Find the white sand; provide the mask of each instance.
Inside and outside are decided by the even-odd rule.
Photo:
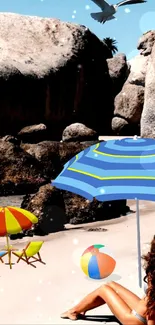
[[[92,225],[107,228],[108,232],[89,232],[84,229],[88,224],[79,229],[70,226],[70,230],[50,235],[42,238],[45,242],[41,250],[41,256],[47,265],[38,264],[36,269],[23,262],[14,265],[11,271],[8,265],[0,264],[0,299],[1,305],[0,324],[74,324],[75,322],[60,319],[60,313],[71,307],[77,301],[85,295],[96,288],[106,280],[97,281],[88,279],[83,273],[79,267],[79,261],[80,255],[89,245],[97,243],[105,244],[112,250],[117,262],[116,269],[109,279],[117,281],[131,289],[136,293],[142,295],[143,293],[138,286],[137,259],[136,236],[136,214],[134,213],[124,217],[111,221],[103,222],[97,222]],[[155,217],[154,213],[155,207],[155,203],[141,201],[140,205],[142,246],[143,252],[148,250],[148,245],[155,231]],[[108,315],[111,311],[105,306],[90,312],[90,314]],[[24,247],[29,239],[25,238],[19,241],[12,241],[13,245],[19,248]],[[93,321],[79,321],[75,324],[98,324],[98,322]],[[130,207],[135,211],[135,202],[130,201]],[[0,240],[0,249],[5,242],[5,237]],[[29,240],[39,240],[37,237]],[[13,258],[14,262],[17,259]]]

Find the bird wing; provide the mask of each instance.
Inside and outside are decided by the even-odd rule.
[[[104,23],[103,24],[108,20],[114,19],[116,17],[112,16],[108,16],[103,14],[105,13],[101,12],[97,12],[99,13],[91,13],[91,17],[100,23]]]
[[[118,6],[128,5],[135,4],[144,3],[148,1],[142,0],[124,0],[116,4]]]
[[[115,19],[115,16],[113,15],[109,17],[108,16],[107,21],[110,20]]]
[[[90,0],[92,1],[103,10],[105,10],[111,6],[105,1],[103,0]]]

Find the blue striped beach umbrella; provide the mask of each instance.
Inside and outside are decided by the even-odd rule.
[[[151,139],[134,137],[116,140],[109,140],[105,142],[101,142],[85,149],[74,157],[64,165],[64,169],[52,183],[52,185],[60,189],[70,191],[91,200],[95,198],[100,201],[107,201],[123,199],[136,199],[137,214],[136,212],[137,220],[138,269],[139,273],[139,284],[142,288],[141,257],[140,230],[139,209],[138,200],[148,200],[155,201],[155,140]]]

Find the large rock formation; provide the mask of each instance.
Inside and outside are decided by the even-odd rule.
[[[57,139],[61,139],[62,132],[67,125],[76,122],[83,123],[87,126],[101,133],[108,134],[111,128],[111,119],[113,111],[113,99],[110,94],[111,84],[106,59],[108,57],[107,46],[101,41],[84,26],[63,22],[57,19],[23,16],[18,14],[0,13],[0,42],[1,46],[0,57],[0,87],[1,91],[0,102],[0,133],[1,135],[18,133],[22,127],[33,124],[45,123],[47,125],[50,135],[47,137],[53,140]],[[104,110],[104,120],[98,118]]]
[[[128,82],[131,84],[139,85],[145,87],[145,80],[147,67],[149,59],[147,56],[140,55],[136,55],[133,59],[130,60],[130,73],[128,78]]]
[[[143,107],[144,99],[144,87],[139,85],[139,86],[135,84],[131,84],[130,82],[126,82],[121,92],[116,96],[115,101],[115,109],[114,113],[115,117],[113,119],[112,124],[113,130],[118,133],[116,134],[128,135],[132,135],[133,129],[135,134],[137,134],[138,127],[140,120]],[[118,119],[116,123],[116,119],[120,118],[120,124],[118,124]],[[124,121],[123,126],[121,120],[123,119]]]
[[[130,70],[127,64],[127,62],[125,54],[122,54],[120,53],[116,55],[113,58],[107,59],[107,61],[109,72],[110,77],[112,80],[112,87],[113,95],[116,96],[121,90],[129,74]]]
[[[112,120],[112,128],[115,134],[122,135],[132,135],[136,134],[138,135],[141,133],[142,136],[146,135],[151,136],[153,133],[152,128],[152,124],[154,120],[154,116],[152,114],[152,110],[155,105],[154,92],[154,70],[150,61],[154,60],[154,53],[152,49],[155,42],[155,31],[149,31],[140,38],[137,49],[141,50],[140,54],[134,58],[129,62],[130,66],[130,73],[121,90],[115,98],[114,105],[114,116]],[[150,129],[150,131],[143,131],[144,128]],[[151,59],[150,58],[151,51],[152,52]],[[145,105],[144,102],[144,96],[145,98]],[[140,123],[141,125],[141,131],[140,128]],[[148,122],[151,121],[151,124]]]
[[[151,30],[149,31],[148,31],[142,35],[138,42],[137,49],[140,50],[140,53],[145,56],[150,55],[152,51],[153,46],[155,42],[155,30]]]
[[[154,44],[149,62],[147,68],[145,86],[145,95],[144,106],[142,114],[141,123],[141,136],[146,137],[155,138],[155,44]]]
[[[109,50],[104,42],[100,40],[84,26],[63,22],[57,19],[24,16],[16,14],[0,13],[0,23],[2,27],[0,31],[0,41],[1,45],[0,58],[0,85],[1,89],[0,106],[0,136],[11,134],[15,135],[24,142],[36,143],[45,140],[61,140],[64,129],[72,124],[80,123],[102,135],[110,135],[114,134],[125,135],[140,134],[140,123],[144,100],[146,71],[152,49],[155,42],[155,31],[150,31],[141,36],[138,45],[141,54],[127,63],[125,54],[119,54],[108,60]],[[42,125],[46,125],[46,130],[41,129]],[[40,129],[34,129],[40,123]],[[24,129],[30,125],[31,129]],[[63,135],[64,140],[67,137]]]
[[[61,171],[65,163],[79,152],[98,141],[98,135],[140,135],[147,137],[155,137],[155,31],[150,31],[144,34],[139,41],[138,46],[140,54],[127,63],[125,54],[119,54],[108,60],[109,51],[104,43],[83,26],[62,22],[56,19],[24,16],[14,14],[0,13],[0,41],[1,45],[0,58],[0,85],[1,89],[0,104],[0,162],[0,195],[15,194],[29,194],[24,200],[22,206],[35,213],[39,218],[39,224],[33,228],[32,233],[43,234],[63,229],[66,222],[74,224],[96,220],[103,220],[119,216],[126,213],[126,201],[98,202],[95,199],[91,202],[81,197],[66,191],[56,190],[49,184]],[[37,193],[31,198],[31,193]]]

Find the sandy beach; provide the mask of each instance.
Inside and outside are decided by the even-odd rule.
[[[0,268],[0,289],[1,313],[0,324],[74,324],[75,322],[60,319],[60,313],[69,308],[85,295],[107,281],[112,280],[117,281],[142,296],[143,292],[138,285],[137,258],[136,235],[136,214],[132,213],[127,216],[118,219],[90,224],[74,226],[68,225],[68,230],[43,237],[24,238],[21,240],[11,241],[12,244],[19,249],[23,248],[29,240],[45,240],[41,252],[42,259],[46,262],[46,266],[39,263],[36,264],[36,269],[23,262],[13,265],[13,270],[9,270],[9,266],[1,263]],[[97,243],[105,244],[113,253],[117,262],[116,267],[112,275],[104,280],[91,280],[84,275],[79,266],[80,255],[88,246]],[[154,234],[155,224],[154,212],[155,206],[155,202],[149,202],[141,201],[140,204],[142,253],[148,251],[148,245]],[[111,314],[107,306],[103,306],[90,312],[91,315],[109,315]],[[99,232],[87,231],[91,227],[100,227],[108,230],[105,232]],[[76,324],[98,324],[98,322],[78,320]],[[134,212],[136,209],[134,200],[128,202]],[[0,238],[0,249],[5,243],[5,238]],[[13,263],[17,259],[13,257]],[[5,259],[7,263],[7,256]],[[114,322],[109,324],[115,324]]]

